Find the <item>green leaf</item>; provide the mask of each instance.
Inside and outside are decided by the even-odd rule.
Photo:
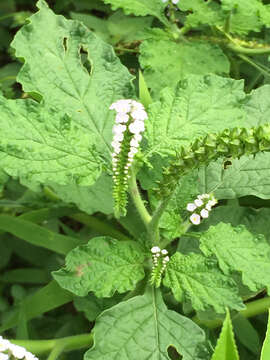
[[[261,347],[259,335],[257,331],[253,326],[249,320],[249,319],[245,318],[241,313],[238,313],[237,316],[234,316],[233,321],[233,325],[236,338],[246,347],[249,351],[257,356],[260,352]]]
[[[60,254],[66,254],[75,247],[79,245],[80,241],[74,238],[53,232],[43,227],[22,219],[18,217],[14,217],[7,215],[2,214],[0,217],[0,230],[11,233],[21,239],[36,246],[39,246],[53,251]]]
[[[98,179],[94,185],[90,186],[79,186],[75,184],[70,185],[66,185],[50,184],[50,186],[60,198],[64,201],[68,203],[73,203],[80,209],[88,214],[92,214],[96,212],[101,212],[105,214],[113,214],[112,182],[112,177],[103,173]]]
[[[224,14],[222,13],[220,5],[214,2],[204,2],[200,0],[182,0],[177,4],[180,10],[187,12],[186,20],[185,22],[185,26],[190,27],[197,27],[200,25],[215,26],[222,25],[224,21]]]
[[[180,82],[175,90],[167,88],[161,92],[161,100],[150,105],[149,114],[145,132],[148,142],[148,150],[151,154],[156,152],[164,155],[174,153],[182,145],[187,145],[196,138],[212,132],[216,133],[225,129],[241,125],[246,114],[242,108],[241,103],[245,97],[243,90],[243,82],[212,75],[201,76],[189,75],[188,78]]]
[[[132,14],[138,16],[142,16],[151,15],[156,17],[164,24],[168,26],[170,24],[164,14],[164,10],[167,5],[159,0],[147,0],[149,1],[141,0],[103,0],[105,4],[111,4],[114,11],[118,8],[122,8],[127,15]]]
[[[242,35],[246,35],[249,31],[259,32],[264,24],[263,20],[266,20],[268,13],[268,8],[262,4],[261,0],[249,0],[248,2],[244,0],[221,0],[222,5],[222,9],[228,13],[230,17],[230,31],[237,34]]]
[[[238,294],[238,290],[233,280],[222,273],[217,266],[216,262],[206,258],[201,255],[192,253],[189,255],[183,255],[177,251],[171,258],[167,266],[165,277],[163,281],[164,285],[171,289],[176,299],[181,302],[191,302],[194,309],[197,310],[209,310],[213,309],[218,313],[224,313],[226,307],[238,310],[243,309],[244,306],[241,299]]]
[[[137,359],[144,360],[170,360],[167,351],[168,347],[173,346],[183,356],[183,360],[194,360],[205,359],[207,355],[202,356],[204,339],[204,332],[193,322],[189,319],[173,311],[167,309],[163,301],[160,291],[149,288],[143,296],[137,296],[125,302],[119,304],[101,314],[97,320],[94,330],[94,347],[85,354],[85,360],[117,360]]]
[[[148,85],[156,95],[166,86],[174,88],[178,82],[190,74],[204,75],[209,73],[224,74],[228,74],[230,69],[230,65],[228,60],[218,45],[214,45],[210,43],[197,41],[187,42],[174,42],[167,34],[167,39],[150,39],[143,41],[140,47],[140,63],[144,71],[144,75]]]
[[[200,170],[200,183],[201,185],[200,190],[203,192],[211,192],[215,188],[215,195],[220,199],[232,199],[242,197],[248,195],[253,195],[265,199],[269,199],[270,195],[270,186],[269,182],[270,170],[270,153],[258,153],[255,158],[252,156],[244,156],[238,159],[231,161],[232,164],[224,171],[223,166],[223,162],[222,160],[212,163],[207,167]]]
[[[252,291],[259,290],[266,286],[270,291],[270,246],[265,239],[263,235],[253,235],[242,225],[234,228],[229,224],[220,223],[215,226],[211,226],[207,232],[203,233],[200,239],[201,244],[200,247],[203,252],[206,256],[216,255],[220,267],[225,274],[229,274],[233,271],[239,272],[242,276],[243,284],[247,285]]]
[[[120,242],[110,237],[97,237],[90,240],[87,245],[83,245],[78,247],[69,253],[66,258],[66,267],[53,273],[54,277],[61,286],[79,296],[85,296],[92,290],[97,297],[109,297],[113,295],[115,291],[122,293],[134,289],[137,282],[141,280],[144,276],[143,261],[144,263],[144,255],[140,246],[136,243],[132,241],[124,241]]]
[[[24,313],[24,316],[27,321],[38,316],[42,314],[65,304],[71,301],[73,297],[73,295],[67,291],[61,288],[55,281],[51,281],[51,282],[37,291],[32,295],[27,296],[21,303],[19,308],[1,325],[0,330],[1,333],[13,327],[17,326],[20,320],[20,314]]]
[[[268,323],[266,335],[263,345],[261,355],[260,360],[268,360],[270,356],[270,312],[269,310],[268,317]]]
[[[247,97],[247,101],[244,106],[247,115],[246,122],[251,126],[258,126],[263,124],[269,122],[270,114],[270,85],[264,85],[252,91]]]
[[[229,311],[227,311],[226,317],[224,321],[220,335],[213,355],[211,359],[212,360],[239,360],[239,357],[234,337],[232,324],[231,321]]]
[[[133,90],[130,82],[132,78],[128,71],[120,62],[109,45],[105,44],[78,22],[65,19],[61,16],[57,16],[49,9],[44,1],[38,1],[41,10],[30,18],[30,23],[26,25],[17,33],[12,45],[16,50],[16,56],[23,58],[25,62],[18,76],[18,81],[22,83],[24,91],[30,93],[38,99],[42,99],[41,105],[31,100],[18,100],[14,101],[1,98],[1,129],[0,148],[3,154],[2,167],[10,174],[14,176],[26,176],[33,181],[42,182],[51,181],[61,184],[69,184],[74,183],[88,186],[94,183],[100,174],[102,165],[106,159],[110,162],[110,143],[112,136],[113,114],[109,110],[110,104],[116,99],[132,96]]]

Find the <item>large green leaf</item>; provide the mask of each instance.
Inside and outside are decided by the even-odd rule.
[[[176,42],[168,36],[164,39],[150,39],[143,41],[140,47],[140,65],[145,69],[144,74],[148,85],[156,95],[166,86],[174,88],[178,82],[190,74],[204,75],[209,73],[224,74],[229,74],[230,65],[228,60],[218,45],[214,45],[210,43],[197,41],[191,42]]]
[[[245,112],[242,108],[242,102],[245,97],[243,90],[243,82],[221,77],[214,75],[207,75],[203,76],[189,75],[188,78],[180,82],[175,90],[167,88],[161,92],[161,100],[150,105],[149,116],[146,128],[146,135],[148,142],[148,150],[151,154],[157,152],[165,155],[179,149],[180,145],[186,145],[196,138],[208,134],[210,131],[215,133],[231,127],[244,125]]]
[[[258,126],[266,122],[269,122],[270,114],[270,85],[264,85],[252,91],[247,97],[247,101],[244,106],[244,108],[247,114],[247,121],[249,125],[254,126]]]
[[[118,8],[122,8],[126,14],[132,14],[137,16],[141,16],[152,15],[156,17],[163,23],[167,26],[169,23],[164,14],[164,9],[168,5],[159,0],[146,0],[148,1],[142,0],[102,0],[107,4],[111,4],[113,9],[114,10]]]
[[[171,288],[177,301],[191,302],[194,309],[197,310],[207,310],[213,309],[218,313],[224,313],[226,307],[238,310],[243,309],[244,306],[240,297],[237,292],[238,291],[236,285],[232,279],[222,274],[215,262],[212,261],[199,254],[182,255],[181,253],[177,252],[171,258],[167,266],[165,277],[163,281],[164,285]]]
[[[243,283],[249,287],[253,291],[255,291],[265,287],[270,291],[270,246],[266,241],[263,235],[252,235],[242,224],[238,227],[234,228],[229,224],[220,223],[215,226],[211,226],[207,232],[203,233],[200,239],[201,244],[200,247],[203,252],[206,256],[216,256],[220,267],[224,273],[229,274],[233,271],[241,273]]]
[[[224,172],[223,161],[219,160],[200,170],[200,192],[212,192],[215,188],[215,195],[220,199],[231,199],[241,197],[248,195],[253,195],[265,199],[269,199],[270,195],[270,185],[269,181],[270,173],[270,153],[260,153],[255,156],[244,156],[239,159],[233,160],[231,166],[230,164]]]
[[[135,288],[137,282],[141,280],[144,276],[143,261],[144,263],[144,255],[140,246],[136,243],[132,241],[123,241],[121,242],[109,237],[97,237],[90,240],[87,245],[83,245],[76,248],[67,255],[66,260],[66,265],[63,269],[53,272],[53,276],[61,286],[79,296],[85,296],[92,290],[97,297],[108,297],[113,295],[115,291],[122,293]]]
[[[168,346],[173,346],[182,356],[184,360],[192,360],[205,359],[208,355],[203,353],[204,332],[193,322],[188,318],[168,309],[164,303],[161,294],[159,290],[150,289],[142,296],[138,296],[117,305],[101,314],[97,320],[94,330],[94,347],[85,354],[85,360],[133,360],[137,359],[144,360],[169,360],[170,358],[167,352]]]
[[[91,185],[99,175],[102,162],[110,157],[110,151],[111,131],[113,123],[113,114],[109,110],[110,105],[115,99],[130,97],[132,88],[130,82],[132,78],[127,69],[123,66],[115,55],[112,48],[100,40],[79,22],[67,20],[61,16],[57,16],[49,9],[44,1],[39,1],[38,5],[41,10],[30,18],[30,22],[17,33],[12,45],[16,50],[16,56],[24,59],[25,62],[17,80],[22,83],[24,91],[32,94],[37,99],[43,99],[41,104],[28,100],[8,101],[1,97],[1,128],[0,149],[5,155],[1,164],[6,171],[15,176],[27,175],[35,181],[45,182],[49,180],[62,184],[79,183],[83,185]]]
[[[233,329],[231,321],[229,312],[227,312],[226,318],[225,318],[219,338],[213,355],[211,359],[212,360],[239,360],[239,357],[234,337]]]

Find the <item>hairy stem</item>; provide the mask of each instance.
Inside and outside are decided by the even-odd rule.
[[[146,227],[147,229],[151,220],[151,216],[148,212],[142,199],[137,185],[136,179],[136,175],[133,168],[132,170],[131,168],[130,175],[131,175],[129,181],[129,191],[135,206],[142,220]]]
[[[60,348],[67,352],[68,351],[76,350],[84,348],[90,348],[93,344],[93,338],[92,334],[82,334],[78,335],[61,338],[46,340],[10,340],[11,343],[22,346],[32,353],[36,355],[41,355],[49,352],[56,348],[60,350]],[[53,354],[48,357],[52,356],[50,360],[57,358],[53,356]]]
[[[240,310],[240,314],[247,318],[248,318],[267,312],[270,306],[270,297],[265,297],[265,298],[252,301],[246,304],[246,309],[241,311]],[[211,329],[213,329],[222,326],[223,322],[223,320],[222,319],[218,319],[207,321],[202,320],[200,319],[196,316],[194,316],[192,320],[201,326],[205,326]]]

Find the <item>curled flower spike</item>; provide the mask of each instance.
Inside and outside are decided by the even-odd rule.
[[[118,217],[125,215],[126,211],[127,199],[128,179],[130,176],[130,168],[138,151],[142,137],[141,133],[145,130],[144,120],[147,119],[147,114],[142,104],[134,100],[128,99],[123,99],[117,101],[110,106],[110,109],[116,111],[115,124],[112,130],[114,135],[111,145],[113,149],[112,155],[113,175],[114,186],[113,195],[115,202],[115,215]]]
[[[215,199],[213,194],[200,194],[202,195],[198,195],[197,199],[195,199],[193,203],[188,203],[186,208],[188,212],[193,212],[189,219],[194,225],[199,225],[201,221],[201,219],[208,218],[209,216],[209,212],[211,211],[212,207],[216,205],[217,204],[217,200]]]
[[[151,277],[150,281],[152,285],[153,285],[157,288],[160,286],[162,275],[163,274],[170,259],[169,260],[168,252],[165,248],[161,250],[158,246],[154,246],[151,250],[153,263]]]
[[[0,336],[0,360],[18,359],[27,360],[38,360],[38,358],[34,355],[26,350],[24,347],[16,345],[11,343],[7,340]]]

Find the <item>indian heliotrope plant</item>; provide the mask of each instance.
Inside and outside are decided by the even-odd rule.
[[[269,206],[263,201],[270,198],[269,178],[270,174],[270,86],[258,75],[241,65],[244,60],[249,66],[263,52],[270,50],[240,39],[253,29],[252,36],[256,36],[263,27],[269,27],[269,6],[260,1],[217,1],[107,0],[90,3],[103,13],[96,34],[79,21],[69,20],[56,14],[42,0],[38,2],[39,9],[15,35],[12,52],[21,62],[21,69],[17,79],[24,93],[14,99],[8,99],[0,93],[0,166],[2,183],[11,176],[20,182],[17,200],[4,199],[12,190],[3,191],[2,208],[13,208],[0,216],[0,229],[5,238],[11,232],[15,246],[0,245],[1,252],[20,254],[15,237],[27,242],[23,259],[27,262],[26,268],[17,270],[27,284],[29,267],[33,265],[39,288],[32,287],[17,311],[2,317],[1,333],[20,324],[16,335],[28,334],[26,323],[36,316],[72,301],[72,326],[78,310],[84,312],[91,323],[92,332],[58,339],[59,334],[68,332],[68,325],[53,334],[56,338],[36,344],[41,357],[45,348],[51,350],[50,360],[54,360],[63,351],[88,347],[84,360],[131,359],[157,359],[210,360],[209,344],[214,332],[206,339],[212,328],[217,327],[228,309],[248,317],[255,308],[259,314],[269,307],[270,281],[270,258],[269,231],[266,220],[270,215],[268,208],[255,210],[250,206],[241,207],[239,203],[257,198],[256,206]],[[27,352],[15,347],[2,350],[2,358],[7,359],[11,350],[20,357],[32,358]],[[16,276],[8,270],[3,279],[7,282]],[[249,329],[241,316],[235,316],[234,320]],[[89,25],[95,27],[94,14],[90,11]],[[53,281],[48,277],[48,267],[54,269],[64,264],[52,273]],[[238,79],[245,70],[248,75],[245,83]],[[22,196],[21,184],[32,190]],[[46,253],[32,251],[32,246],[40,246]],[[44,257],[44,269],[38,269],[40,256]],[[38,201],[31,207],[27,199],[37,197]],[[267,72],[267,56],[263,58],[263,72]],[[210,327],[207,333],[197,323]],[[37,336],[30,325],[28,333]],[[34,346],[31,341],[25,340],[25,345]],[[258,38],[263,41],[268,30]]]

